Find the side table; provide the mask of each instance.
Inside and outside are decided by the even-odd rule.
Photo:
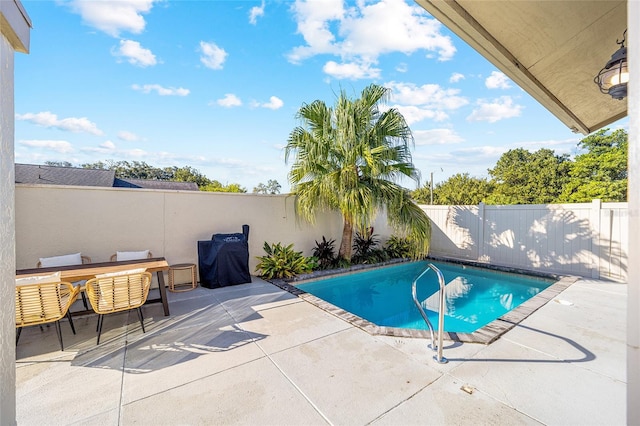
[[[196,270],[196,265],[192,263],[183,263],[179,264],[170,265],[168,274],[169,278],[169,291],[174,292],[181,292],[193,290],[197,287]],[[189,270],[191,274],[191,282],[176,283],[174,275],[176,271],[182,271],[184,270]],[[182,287],[179,289],[177,288]]]

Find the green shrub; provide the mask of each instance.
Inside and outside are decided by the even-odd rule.
[[[278,278],[291,278],[299,274],[307,273],[311,272],[315,261],[311,258],[304,257],[302,252],[298,252],[293,249],[293,244],[284,247],[281,243],[270,244],[265,242],[263,247],[266,254],[265,256],[257,257],[260,261],[255,270],[261,272],[260,276],[267,279]]]
[[[398,236],[392,235],[388,240],[385,245],[384,249],[389,257],[393,259],[398,258],[411,258],[415,250],[414,244],[407,238]]]

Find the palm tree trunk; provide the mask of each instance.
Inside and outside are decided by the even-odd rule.
[[[349,261],[351,260],[352,252],[353,224],[346,218],[344,218],[344,221],[342,237],[338,255],[339,257]]]

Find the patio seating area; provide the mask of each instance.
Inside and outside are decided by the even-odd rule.
[[[254,276],[251,283],[214,289],[198,288],[190,292],[168,293],[171,316],[164,316],[161,304],[143,305],[145,334],[134,311],[105,316],[100,346],[96,345],[97,315],[74,316],[76,335],[63,323],[65,351],[60,351],[55,327],[25,327],[16,350],[17,423],[21,425],[69,424],[347,424],[351,425],[378,424],[625,424],[626,396],[626,284],[580,279],[491,345],[445,342],[444,355],[450,362],[437,365],[425,340],[372,335]]]

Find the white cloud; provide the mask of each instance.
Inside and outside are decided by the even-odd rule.
[[[140,86],[140,85],[135,84],[131,86],[133,90],[139,91],[146,94],[150,93],[154,91],[161,96],[186,96],[190,93],[190,89],[168,87],[168,89],[160,85],[156,84],[148,84]]]
[[[451,152],[452,158],[457,160],[459,164],[460,159],[464,159],[465,163],[468,161],[473,163],[482,164],[489,164],[497,162],[500,156],[504,154],[507,150],[507,148],[500,146],[481,146],[477,147],[464,148]]]
[[[441,129],[419,130],[413,131],[416,146],[417,145],[428,145],[451,144],[460,143],[465,140],[453,130],[445,128],[439,128]]]
[[[371,63],[357,63],[355,62],[339,64],[333,61],[329,61],[324,65],[323,70],[325,73],[337,79],[347,79],[356,80],[365,78],[372,79],[376,79],[380,77],[380,68],[371,68]]]
[[[238,98],[235,94],[227,93],[229,94],[225,94],[225,97],[217,100],[216,103],[221,106],[229,108],[233,107],[237,107],[242,105],[242,102],[240,98]]]
[[[490,102],[479,100],[478,103],[479,107],[473,110],[473,111],[467,118],[468,121],[486,121],[493,123],[503,119],[520,116],[523,106],[514,104],[510,96],[503,96]]]
[[[200,57],[200,61],[208,68],[216,70],[222,68],[228,54],[225,50],[219,47],[213,42],[209,43],[202,41],[200,43],[200,51],[202,52],[202,56]]]
[[[408,71],[408,65],[405,63],[401,63],[396,66],[395,70],[399,72],[404,73]]]
[[[117,147],[116,146],[112,141],[108,140],[101,144],[100,143],[100,147],[104,148],[108,150],[113,150]]]
[[[297,32],[303,36],[306,44],[296,47],[288,53],[289,62],[298,63],[310,57],[321,54],[332,54],[340,57],[343,62],[352,62],[370,64],[376,64],[379,56],[386,53],[401,52],[408,55],[418,51],[436,52],[439,60],[444,61],[452,58],[456,50],[451,39],[441,33],[442,25],[426,13],[424,9],[416,5],[408,4],[403,0],[382,0],[375,3],[359,2],[345,10],[342,0],[317,1],[313,0],[296,0],[292,8],[297,25]]]
[[[449,79],[449,82],[452,83],[456,83],[466,78],[465,77],[463,74],[459,73],[455,72],[457,73],[453,73]]]
[[[111,51],[114,56],[125,57],[130,64],[141,67],[146,67],[156,65],[157,61],[155,55],[148,49],[142,47],[139,42],[128,40],[121,40],[120,43],[119,49]]]
[[[271,96],[269,102],[265,103],[261,103],[254,100],[251,104],[252,107],[259,108],[265,108],[275,110],[279,109],[285,104],[282,100],[275,96]]]
[[[467,104],[469,100],[459,95],[460,89],[445,89],[437,84],[426,84],[419,86],[412,83],[404,83],[391,81],[383,85],[391,89],[391,101],[402,104],[415,105],[426,105],[443,109],[455,110]]]
[[[79,14],[86,25],[93,27],[113,37],[118,37],[120,33],[124,31],[139,34],[144,30],[146,23],[142,14],[148,13],[156,0],[121,0],[101,1],[79,0],[72,0],[69,4],[73,12]]]
[[[119,139],[129,142],[140,141],[141,139],[139,136],[131,132],[127,131],[119,131],[117,135]]]
[[[22,145],[27,147],[34,148],[44,149],[52,151],[63,154],[67,154],[73,152],[74,150],[72,146],[69,142],[65,141],[57,140],[24,140],[19,142],[21,146]]]
[[[507,89],[511,87],[509,82],[510,80],[503,72],[493,71],[490,76],[486,78],[485,83],[486,87],[490,89]]]
[[[295,63],[317,54],[328,53],[339,53],[339,48],[334,45],[335,38],[329,27],[331,21],[340,21],[344,18],[343,0],[311,1],[306,1],[296,0],[292,7],[294,18],[297,23],[297,32],[302,35],[307,45],[294,48],[289,55],[289,60]]]
[[[435,121],[441,121],[445,120],[449,117],[447,111],[454,111],[468,104],[468,100],[460,95],[460,89],[446,89],[436,84],[427,84],[420,86],[410,83],[395,82],[391,81],[383,85],[391,89],[390,101],[395,103],[394,107],[398,109],[403,115],[409,124],[415,123],[427,119],[431,119]]]
[[[445,112],[419,106],[411,105],[394,105],[393,107],[397,109],[403,116],[409,125],[428,119],[439,122],[449,119],[449,115]]]
[[[264,0],[263,0],[260,6],[255,6],[250,9],[249,16],[249,22],[255,26],[257,22],[257,18],[260,17],[264,16],[265,4]]]
[[[70,131],[76,133],[88,133],[96,135],[103,135],[104,133],[93,123],[84,117],[79,118],[73,117],[62,119],[58,119],[57,115],[50,112],[16,114],[16,119],[30,122],[43,127],[54,128],[65,131]]]

